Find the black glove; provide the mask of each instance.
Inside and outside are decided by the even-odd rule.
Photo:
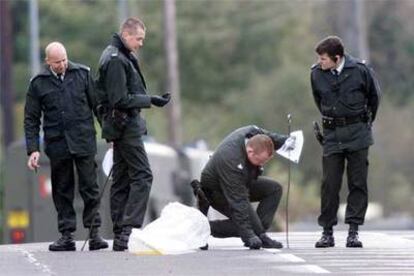
[[[262,242],[260,238],[255,235],[251,237],[250,237],[244,242],[244,246],[249,247],[251,249],[256,249],[256,250],[261,248],[262,246]]]
[[[283,248],[283,247],[282,243],[279,242],[270,238],[270,237],[265,234],[267,233],[263,233],[259,235],[259,237],[262,242],[262,247],[265,248]]]
[[[210,207],[210,203],[203,190],[202,190],[200,182],[197,180],[193,180],[191,183],[192,189],[193,187],[193,192],[197,199],[197,205],[200,211],[206,216],[207,216],[209,207]]]
[[[157,96],[151,96],[151,104],[156,105],[154,106],[162,107],[168,103],[170,101],[171,97],[170,93],[166,93],[161,96],[155,95]]]
[[[275,133],[270,133],[268,136],[271,138],[274,145],[274,147],[275,151],[276,151],[282,147],[285,142],[285,141],[290,137],[286,135],[282,135]]]

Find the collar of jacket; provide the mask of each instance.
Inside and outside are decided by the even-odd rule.
[[[247,143],[247,139],[244,139],[244,143],[242,144],[242,148],[241,153],[242,151],[242,158],[240,158],[244,161],[244,165],[246,169],[251,170],[259,170],[263,167],[254,165],[249,161],[247,153],[247,149],[246,145]]]
[[[138,60],[134,53],[126,47],[125,43],[119,35],[120,34],[114,33],[112,38],[112,42],[111,45],[113,45],[115,47],[127,57],[133,64],[136,70],[142,75],[138,65]]]
[[[358,62],[355,58],[350,55],[346,53],[344,56],[345,60],[345,63],[343,69],[348,68],[352,68],[356,66]],[[312,71],[313,69],[317,69],[323,71],[329,72],[330,74],[330,70],[322,70],[320,64],[315,64],[311,66]]]
[[[51,70],[49,65],[47,64],[45,64],[42,68],[42,69],[38,75],[39,76],[54,76]],[[70,61],[68,61],[68,66],[66,70],[65,74],[68,72],[72,70],[76,70],[80,69],[79,65],[76,64]]]
[[[133,56],[132,52],[127,47],[122,39],[119,34],[115,33],[114,32],[112,39],[112,43],[111,43],[114,47],[118,48],[120,52],[121,52],[126,56],[129,58],[131,58],[131,56]]]
[[[344,55],[345,59],[345,63],[343,68],[345,69],[346,68],[351,68],[356,66],[357,62],[357,60],[355,58],[348,54],[346,54]]]

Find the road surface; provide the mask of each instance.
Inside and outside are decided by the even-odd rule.
[[[314,249],[314,243],[320,236],[320,232],[292,232],[289,236],[289,243],[290,247],[279,250],[249,250],[243,247],[241,241],[235,238],[225,239],[209,239],[209,251],[198,251],[194,253],[178,255],[166,255],[158,256],[138,255],[128,252],[114,252],[109,249],[100,251],[79,251],[82,245],[81,241],[76,242],[78,251],[72,252],[48,252],[48,243],[38,243],[15,245],[0,245],[0,275],[71,275],[179,275],[204,275],[208,276],[225,275],[255,275],[304,275],[325,274],[348,275],[414,275],[414,231],[360,231],[360,237],[364,244],[364,248],[360,249],[345,248],[346,231],[335,232],[336,247],[327,249]],[[286,246],[285,233],[270,233],[270,236],[279,240]]]

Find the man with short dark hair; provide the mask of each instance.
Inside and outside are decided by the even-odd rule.
[[[90,228],[89,250],[95,250],[107,248],[108,244],[99,236],[98,229],[101,224],[101,218],[98,212],[99,202],[99,187],[97,183],[97,165],[95,160],[96,150],[96,134],[94,126],[93,111],[96,106],[92,80],[90,74],[89,67],[68,61],[65,47],[60,42],[52,42],[45,48],[46,64],[42,71],[31,80],[26,98],[24,125],[26,140],[27,152],[29,156],[28,167],[32,170],[38,169],[40,156],[39,141],[40,124],[43,126],[45,152],[50,160],[53,199],[58,215],[58,230],[63,236],[48,247],[50,251],[72,251],[76,249],[72,234],[76,229],[76,214],[73,206],[75,181],[75,166],[78,175],[79,191],[84,202],[83,221],[84,227]]]
[[[283,248],[282,244],[266,235],[266,230],[270,227],[282,195],[282,186],[274,180],[260,176],[266,162],[272,158],[274,150],[280,148],[288,137],[269,132],[256,126],[247,126],[238,129],[229,134],[219,145],[203,170],[201,176],[201,183],[195,180],[191,183],[198,198],[198,203],[200,211],[207,215],[208,209],[210,205],[218,211],[228,217],[229,219],[210,221],[211,232],[212,236],[220,238],[231,237],[241,237],[245,246],[251,249],[268,248]],[[256,212],[249,202],[259,202]]]
[[[103,52],[100,58],[98,76],[96,84],[97,88],[98,101],[102,118],[102,138],[113,143],[113,183],[111,187],[110,196],[111,217],[113,222],[114,241],[113,246],[113,251],[123,251],[128,249],[128,240],[133,227],[138,228],[142,226],[152,183],[153,178],[142,138],[147,132],[145,121],[140,114],[142,108],[149,108],[153,105],[161,107],[167,104],[171,95],[167,93],[162,96],[148,96],[146,85],[136,54],[143,45],[146,33],[146,29],[143,22],[139,18],[130,17],[121,26],[119,34],[114,34],[111,43]]]
[[[311,83],[314,100],[322,116],[323,134],[321,141],[323,145],[323,175],[321,191],[321,213],[318,219],[319,225],[323,227],[323,233],[321,239],[315,243],[315,247],[331,247],[335,245],[333,234],[333,226],[337,224],[337,213],[339,205],[339,196],[345,165],[347,166],[348,190],[347,205],[345,217],[345,223],[350,225],[346,245],[348,247],[363,247],[362,242],[358,238],[358,226],[363,224],[368,204],[367,177],[368,171],[368,148],[374,143],[371,128],[376,117],[380,99],[380,89],[371,69],[364,62],[360,61],[345,53],[344,47],[341,38],[334,36],[329,36],[318,43],[315,50],[318,56],[318,63],[312,67],[311,78]]]

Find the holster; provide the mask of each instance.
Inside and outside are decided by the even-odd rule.
[[[196,197],[197,201],[197,206],[200,211],[206,216],[207,216],[208,210],[210,206],[210,203],[201,186],[200,182],[197,180],[193,180],[190,184],[193,189],[193,192]]]
[[[324,145],[325,141],[325,140],[322,133],[321,132],[318,122],[314,121],[313,122],[313,128],[314,134],[316,138],[320,145]]]
[[[113,123],[113,126],[119,130],[124,130],[126,126],[130,120],[127,112],[124,112],[114,108],[110,114],[111,119]]]
[[[128,113],[115,109],[111,109],[102,107],[98,112],[102,114],[102,137],[108,141],[112,141],[117,140],[121,138],[125,129],[127,125],[131,119],[129,118]]]

